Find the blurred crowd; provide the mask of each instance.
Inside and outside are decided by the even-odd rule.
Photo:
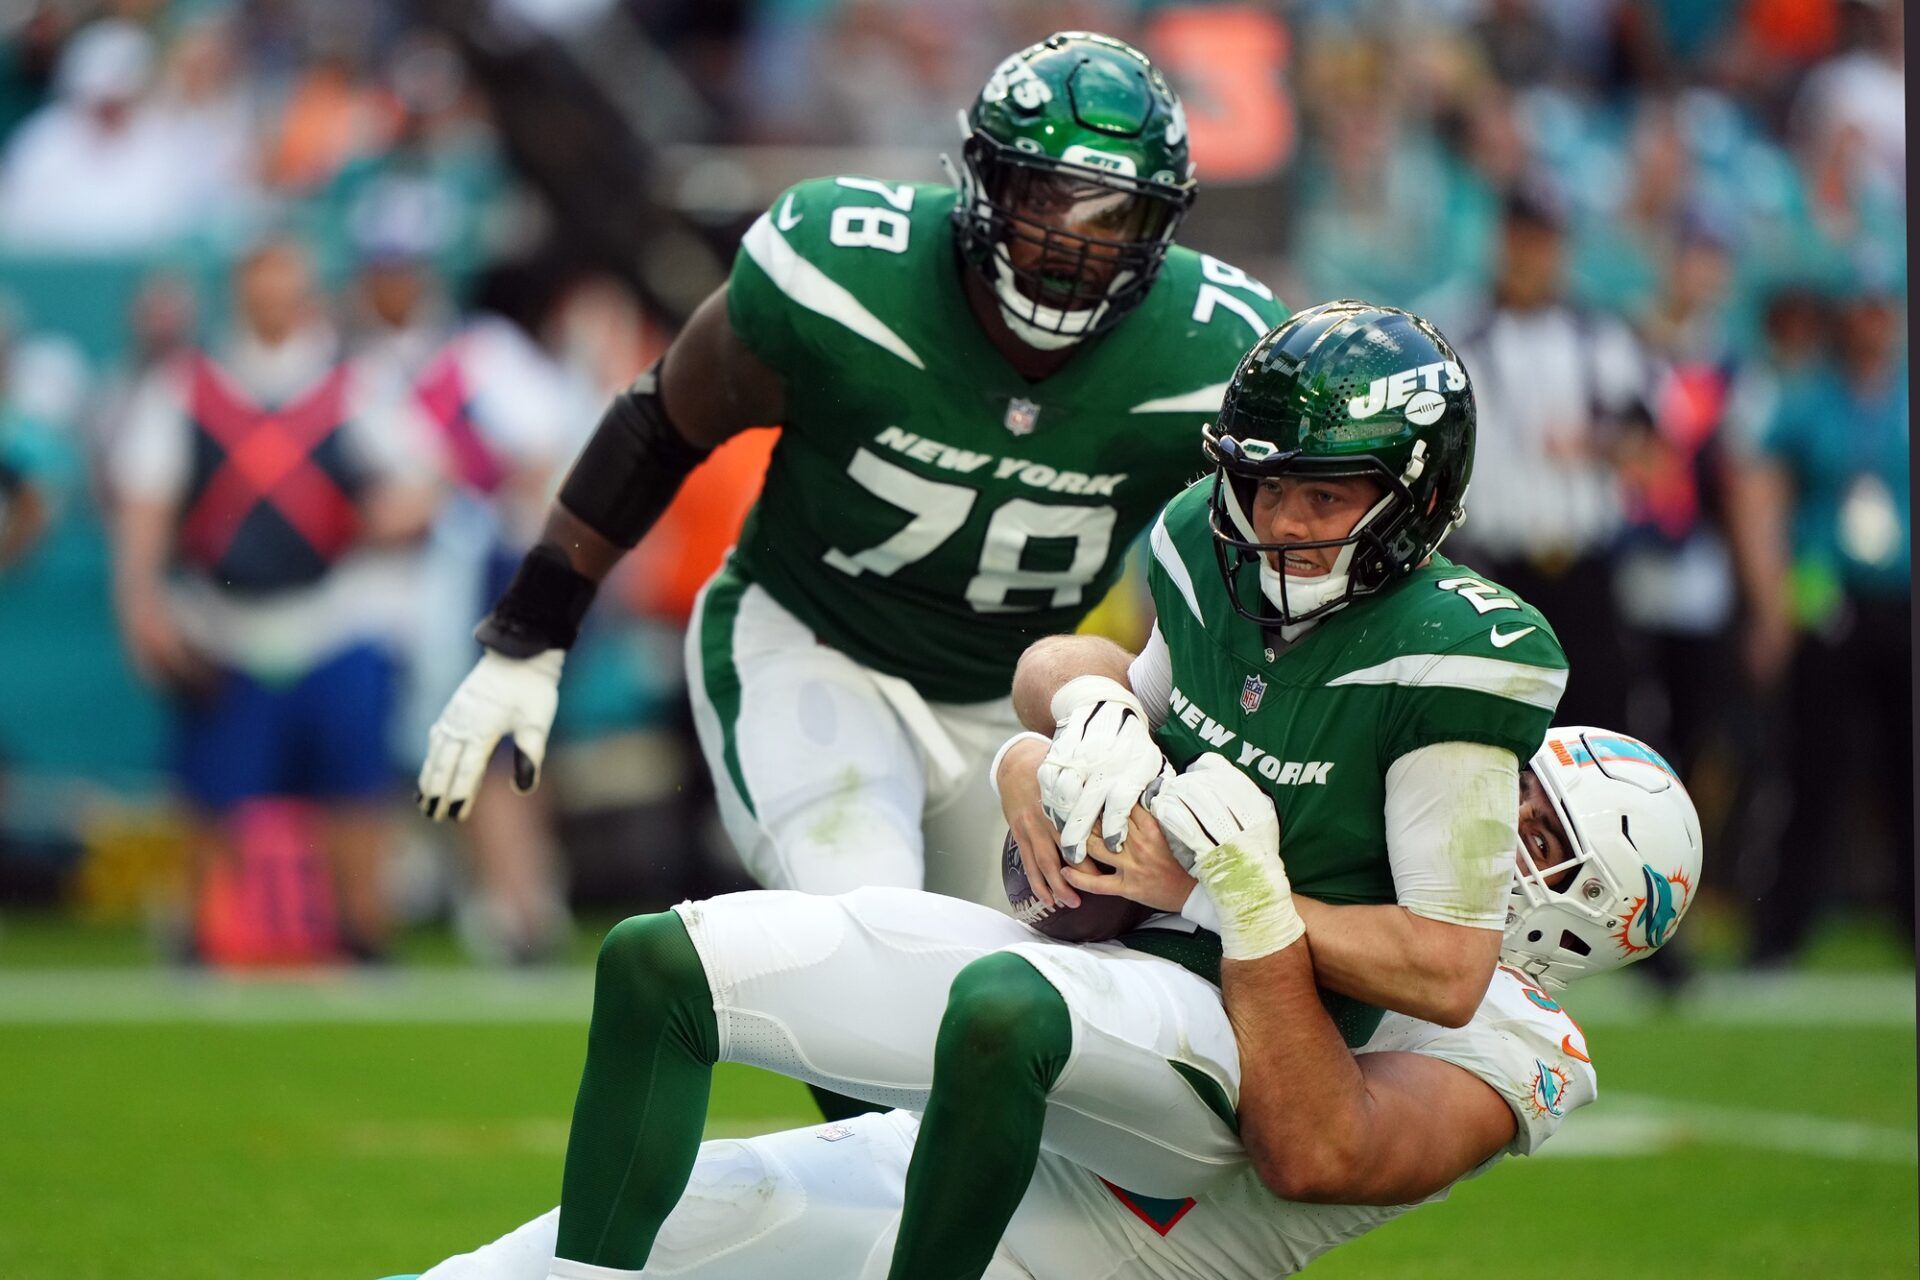
[[[1056,28],[1099,28],[1141,43],[1187,99],[1202,195],[1183,239],[1262,274],[1293,304],[1354,295],[1428,314],[1455,340],[1477,382],[1481,437],[1468,521],[1449,550],[1519,591],[1552,618],[1575,666],[1560,720],[1624,727],[1667,751],[1695,791],[1711,851],[1706,891],[1749,961],[1787,961],[1837,902],[1882,903],[1913,937],[1904,17],[1894,0],[1308,0],[1285,4],[974,0],[448,0],[20,0],[0,14],[0,668],[0,901],[76,891],[43,865],[111,862],[124,819],[83,828],[74,796],[177,794],[185,888],[168,936],[184,955],[387,954],[398,917],[451,911],[476,955],[537,960],[565,944],[568,900],[709,889],[736,874],[714,849],[681,705],[676,628],[755,483],[751,461],[722,468],[630,565],[572,666],[559,732],[578,746],[534,797],[511,796],[502,773],[449,850],[401,813],[425,727],[476,652],[466,633],[509,571],[606,396],[646,366],[685,307],[649,248],[705,245],[719,260],[783,180],[905,154],[925,179],[997,59]],[[541,83],[496,75],[503,49],[537,51],[579,116],[549,115]],[[634,192],[635,251],[569,214]],[[258,747],[291,724],[298,753]],[[1103,613],[1126,640],[1138,610]],[[619,145],[586,145],[581,119]],[[167,547],[202,575],[172,575]]]

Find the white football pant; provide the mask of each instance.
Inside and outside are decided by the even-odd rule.
[[[1113,944],[1060,944],[991,909],[930,893],[870,887],[832,898],[776,890],[743,893],[677,906],[712,987],[722,1060],[753,1065],[879,1105],[924,1111],[932,1084],[936,1038],[953,980],[968,963],[995,951],[1012,951],[1031,963],[1062,995],[1073,1026],[1071,1055],[1050,1096],[1042,1145],[1134,1192],[1156,1197],[1196,1196],[1248,1164],[1228,1117],[1238,1098],[1240,1059],[1217,988],[1178,965]]]
[[[701,591],[686,638],[686,665],[698,736],[717,791],[722,820],[748,872],[764,887],[830,894],[866,885],[923,888],[1005,910],[999,857],[1007,828],[986,773],[998,747],[1020,729],[1009,698],[969,705],[929,704],[904,680],[874,672],[828,646],[756,584],[744,584],[723,570]]]
[[[645,1276],[711,1280],[884,1280],[888,1273],[904,1199],[906,1172],[919,1122],[897,1111],[742,1140],[703,1143],[685,1194],[661,1227]],[[985,1274],[985,1280],[1197,1280],[1205,1276],[1093,1175],[1043,1152],[1035,1176]],[[556,1244],[558,1208],[477,1250],[449,1259],[423,1274],[422,1280],[544,1280]]]

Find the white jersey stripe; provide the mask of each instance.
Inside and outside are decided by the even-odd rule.
[[[1129,410],[1129,414],[1162,413],[1212,413],[1218,411],[1229,383],[1222,382],[1181,394],[1149,400],[1136,405]]]
[[[1150,545],[1153,554],[1187,604],[1195,619],[1204,625],[1204,619],[1189,571],[1173,545],[1165,523],[1164,508],[1157,518],[1150,537]]]
[[[764,213],[743,237],[742,246],[781,291],[799,305],[840,324],[921,370],[926,367],[916,353],[891,329],[856,299],[851,293],[797,253],[775,227],[770,217]]]
[[[1377,665],[1353,671],[1329,681],[1329,687],[1343,685],[1397,685],[1458,688],[1486,693],[1550,711],[1556,707],[1567,681],[1567,671],[1479,656],[1415,654],[1405,655]]]

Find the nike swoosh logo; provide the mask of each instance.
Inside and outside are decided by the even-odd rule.
[[[1563,1035],[1561,1046],[1562,1050],[1569,1056],[1586,1063],[1591,1063],[1591,1059],[1579,1048],[1574,1045],[1570,1035]]]
[[[1537,630],[1536,626],[1530,625],[1510,633],[1502,633],[1496,625],[1489,635],[1494,648],[1505,648]]]
[[[776,227],[783,232],[790,230],[799,223],[804,215],[793,214],[793,197],[790,193],[776,217]]]

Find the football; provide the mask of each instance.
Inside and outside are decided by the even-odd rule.
[[[1034,893],[1020,858],[1014,835],[1009,831],[1003,845],[1003,883],[1015,917],[1051,938],[1062,941],[1080,943],[1107,941],[1136,928],[1154,913],[1154,909],[1121,897],[1082,894],[1079,908],[1047,907]],[[1106,869],[1090,858],[1081,866],[1103,875]]]

